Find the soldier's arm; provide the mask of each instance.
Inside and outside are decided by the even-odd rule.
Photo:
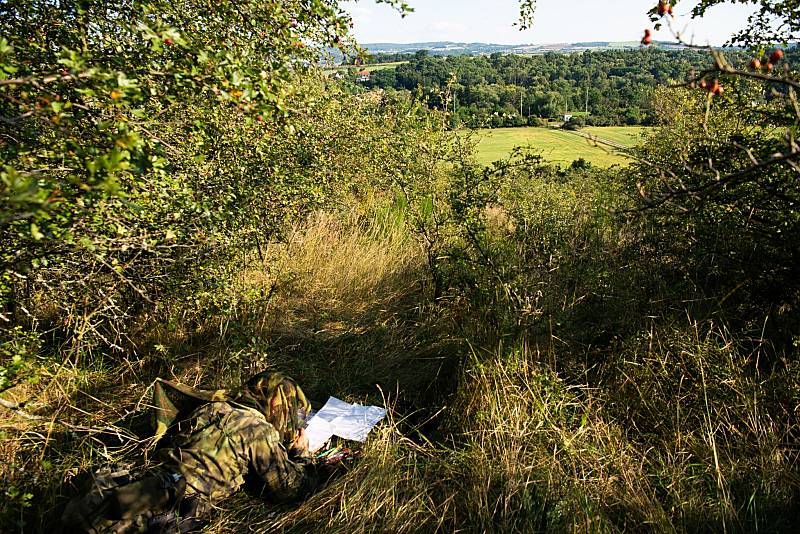
[[[307,458],[294,456],[295,451],[290,455],[282,444],[279,435],[272,426],[266,423],[258,439],[252,441],[249,448],[249,457],[251,468],[263,484],[263,495],[273,501],[286,502],[300,498],[304,492],[307,480],[306,474]]]

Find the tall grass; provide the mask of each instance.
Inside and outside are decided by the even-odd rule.
[[[689,303],[671,256],[652,253],[644,227],[605,211],[615,192],[605,180],[582,176],[518,182],[488,210],[481,250],[493,260],[489,268],[461,241],[462,256],[438,257],[448,274],[447,298],[434,299],[428,252],[409,228],[401,206],[377,203],[368,210],[316,214],[293,231],[287,243],[273,245],[238,265],[227,303],[205,310],[165,310],[165,320],[140,332],[144,357],[109,368],[85,369],[66,365],[53,372],[57,379],[12,390],[15,399],[34,399],[26,409],[71,423],[72,430],[4,413],[0,422],[5,435],[0,452],[7,496],[3,518],[27,521],[27,531],[43,529],[79,475],[109,462],[136,460],[145,444],[148,384],[158,374],[205,386],[231,385],[264,368],[281,370],[297,378],[316,402],[329,395],[389,405],[391,417],[372,434],[360,459],[301,505],[277,507],[243,494],[224,504],[208,532],[689,532],[788,531],[798,523],[797,397],[800,391],[796,353],[777,358],[765,339],[756,344]]]

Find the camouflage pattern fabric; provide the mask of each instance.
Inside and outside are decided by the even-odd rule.
[[[254,376],[247,383],[245,387],[238,391],[234,399],[236,403],[255,408],[265,416],[267,421],[279,432],[284,443],[289,444],[294,440],[299,432],[305,425],[311,409],[310,404],[299,385],[293,380],[278,373],[265,372]]]
[[[303,427],[311,407],[302,390],[292,379],[276,373],[262,373],[251,378],[244,387],[233,390],[201,390],[159,379],[154,386],[156,441],[172,430],[170,446],[157,451],[158,465],[143,476],[97,473],[91,487],[67,506],[61,521],[70,529],[64,532],[117,533],[156,532],[168,533],[187,532],[202,524],[202,519],[214,506],[240,489],[248,475],[254,475],[263,496],[274,501],[282,502],[296,499],[312,483],[305,470],[311,458],[308,451],[287,450]]]
[[[89,486],[77,497],[68,503],[62,515],[59,532],[66,534],[78,533],[97,534],[122,534],[187,532],[201,523],[196,518],[197,504],[183,499],[185,481],[173,474],[158,468],[138,477],[129,470],[101,470],[94,475]],[[161,528],[153,528],[153,524],[159,524]]]
[[[155,443],[166,434],[170,426],[177,421],[184,418],[201,405],[210,402],[232,400],[232,394],[230,390],[221,389],[212,391],[199,389],[158,378],[154,384],[153,401],[154,439]]]
[[[251,474],[258,483],[261,495],[277,503],[296,499],[309,489],[310,480],[306,475],[306,467],[309,460],[308,452],[287,451],[278,432],[258,410],[225,402],[209,402],[198,408],[185,420],[179,423],[173,436],[173,446],[156,451],[161,464],[138,480],[118,476],[96,476],[92,489],[68,505],[61,520],[69,532],[85,532],[95,534],[154,532],[172,533],[193,531],[203,524],[203,520],[215,505],[232,495],[245,483],[245,477]]]
[[[181,419],[203,404],[210,402],[230,402],[254,408],[261,412],[280,434],[285,445],[291,443],[304,425],[310,411],[310,405],[300,386],[292,379],[279,373],[263,372],[251,378],[244,387],[236,389],[202,390],[160,379],[155,382],[153,396],[155,427],[155,442],[164,436],[174,422]]]
[[[158,451],[166,466],[173,469],[186,480],[186,495],[197,494],[211,504],[219,502],[235,493],[245,482],[244,476],[250,473],[260,478],[264,495],[272,500],[287,501],[296,498],[302,490],[305,471],[305,462],[291,460],[278,432],[258,410],[247,407],[236,407],[226,402],[211,402],[197,409],[188,420],[181,422],[173,439],[174,447]]]

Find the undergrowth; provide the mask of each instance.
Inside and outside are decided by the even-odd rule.
[[[753,340],[727,326],[708,299],[691,299],[691,287],[669,247],[653,248],[653,228],[607,209],[625,207],[620,187],[603,175],[578,170],[573,174],[540,169],[503,184],[466,233],[453,232],[443,242],[424,241],[419,220],[402,203],[377,201],[368,209],[316,214],[289,233],[288,240],[243,258],[224,304],[198,309],[163,309],[144,319],[138,340],[144,356],[89,366],[67,363],[42,370],[40,383],[19,385],[4,395],[9,401],[31,399],[24,408],[36,421],[8,411],[2,417],[3,522],[22,531],[43,530],[85,474],[108,462],[137,461],[146,445],[149,384],[157,375],[201,386],[235,385],[257,370],[277,369],[296,377],[316,403],[331,395],[390,406],[390,417],[371,436],[358,463],[300,505],[279,508],[241,493],[214,516],[208,532],[624,532],[788,531],[798,523],[797,398],[800,391],[796,352]],[[447,282],[438,296],[435,277]]]

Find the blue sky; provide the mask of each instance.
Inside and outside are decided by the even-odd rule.
[[[354,17],[354,33],[359,42],[394,42],[401,43],[431,41],[487,42],[503,44],[536,44],[590,41],[624,41],[640,39],[644,28],[651,25],[645,13],[658,0],[538,0],[535,23],[532,29],[522,32],[511,26],[518,18],[518,4],[516,0],[406,0],[416,11],[403,19],[385,4],[376,4],[371,0],[362,0],[358,2],[347,1],[343,5]],[[686,15],[694,4],[691,0],[683,0],[676,9],[676,27],[697,44],[721,44],[735,31],[743,27],[753,7],[737,5],[725,5],[714,7],[703,21],[692,21]],[[654,35],[656,39],[668,40],[671,36],[666,29]]]

